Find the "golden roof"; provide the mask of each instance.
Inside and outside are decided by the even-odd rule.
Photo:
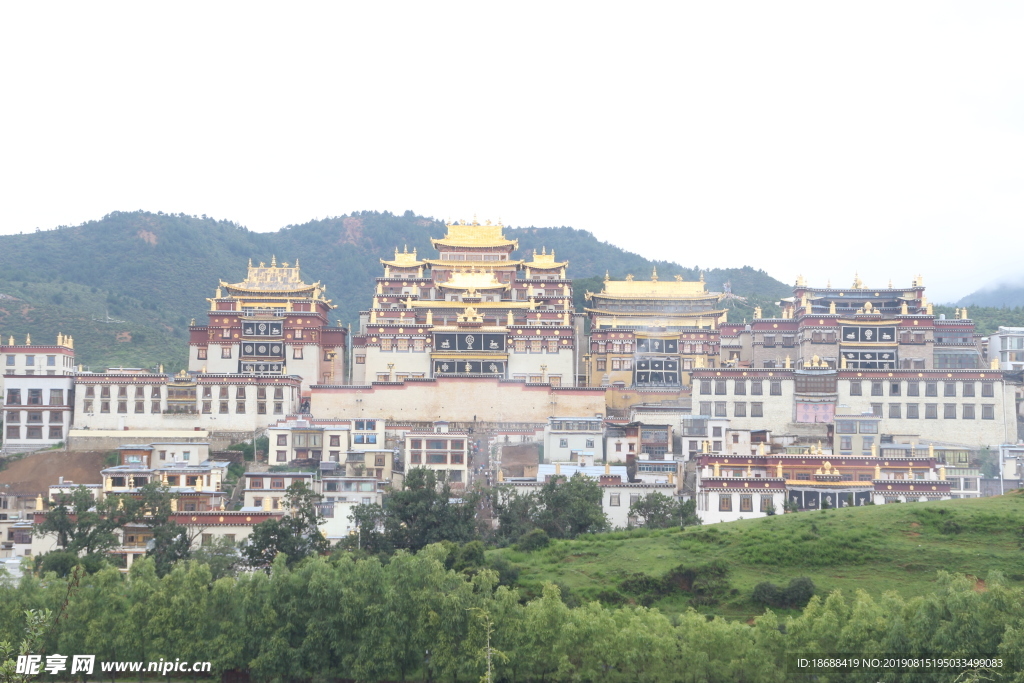
[[[707,292],[703,277],[697,282],[685,281],[679,276],[670,281],[659,281],[655,272],[650,281],[634,280],[631,274],[623,281],[615,281],[605,278],[603,291],[599,293],[587,293],[587,298],[600,297],[630,299],[648,298],[667,299],[687,299],[712,297],[717,295]]]
[[[488,220],[482,225],[475,219],[470,223],[463,221],[446,225],[447,233],[444,238],[431,240],[436,249],[437,245],[453,247],[493,247],[512,246],[514,250],[518,245],[517,241],[504,239],[503,226],[500,220],[495,226]]]
[[[284,262],[279,267],[274,256],[269,267],[262,262],[257,266],[253,266],[250,258],[246,280],[242,282],[233,284],[220,281],[221,286],[231,289],[245,290],[249,292],[266,292],[283,293],[306,292],[316,289],[323,290],[319,282],[308,284],[301,280],[298,258],[293,267]]]
[[[534,249],[533,257],[533,261],[525,262],[525,266],[536,269],[557,268],[567,267],[569,261],[561,262],[555,261],[555,252],[553,249],[549,255],[544,247],[539,255]]]
[[[425,262],[417,260],[417,250],[415,249],[409,254],[407,247],[400,253],[396,246],[394,260],[389,261],[384,259],[380,259],[381,263],[387,265],[394,267],[418,267]]]
[[[440,287],[452,289],[476,290],[499,289],[507,289],[509,285],[496,280],[492,271],[456,271],[450,274],[449,280],[437,283]]]

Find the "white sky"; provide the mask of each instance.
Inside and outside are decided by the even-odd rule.
[[[995,279],[1021,276],[1024,204],[1024,3],[786,3],[746,3],[441,3],[2,3],[0,9],[0,233],[81,223],[117,209],[203,213],[262,230],[355,210],[413,211],[441,218],[499,218],[509,225],[571,225],[646,256],[706,267],[753,265],[787,282],[802,272],[812,285],[847,284],[857,269],[870,286],[923,273],[933,301],[951,300]]]

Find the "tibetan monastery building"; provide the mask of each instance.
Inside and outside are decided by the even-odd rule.
[[[324,288],[319,282],[308,284],[301,279],[298,260],[292,265],[283,262],[279,267],[274,257],[268,267],[264,262],[254,267],[250,259],[246,280],[233,285],[222,281],[210,303],[207,325],[191,325],[190,330],[189,371],[199,373],[300,376],[304,393],[314,383],[340,381],[344,374],[346,329],[330,326],[329,315],[334,306],[323,296]]]
[[[393,259],[381,259],[385,274],[377,279],[371,309],[361,314],[359,334],[353,337],[352,383],[356,385],[409,380],[480,377],[565,387],[576,386],[577,353],[583,322],[574,318],[571,282],[566,275],[567,261],[556,261],[554,253],[534,253],[531,260],[517,260],[513,256],[519,244],[504,237],[502,225],[474,221],[449,224],[445,237],[431,240],[438,253],[435,258],[420,258],[416,252],[396,251]]]
[[[590,349],[585,361],[587,386],[602,386],[629,392],[635,402],[649,402],[680,395],[689,385],[689,371],[696,368],[716,367],[719,359],[719,325],[725,321],[726,312],[721,306],[722,294],[707,291],[702,277],[696,282],[683,281],[680,275],[669,281],[659,281],[656,270],[649,281],[635,280],[632,275],[620,282],[606,277],[602,293],[585,293],[590,306],[585,309],[591,324]]]

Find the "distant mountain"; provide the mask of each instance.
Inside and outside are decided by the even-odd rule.
[[[383,274],[379,259],[392,257],[395,248],[417,249],[424,256],[434,253],[429,238],[444,236],[444,222],[412,214],[365,212],[288,226],[271,233],[255,233],[228,220],[138,211],[116,212],[79,226],[0,237],[0,336],[14,336],[20,344],[30,332],[34,342],[54,339],[58,332],[74,336],[78,362],[97,368],[112,365],[155,367],[162,363],[169,372],[186,364],[187,325],[192,317],[202,322],[208,309],[204,299],[213,295],[220,279],[236,283],[245,277],[247,260],[289,262],[299,258],[305,280],[325,283],[341,323],[356,323],[358,312],[369,307],[376,277]],[[654,262],[597,239],[589,232],[566,227],[546,228],[506,228],[507,237],[519,240],[520,256],[545,248],[570,262],[569,273],[575,280],[579,306],[585,290],[598,291],[606,271],[615,279],[631,274],[645,280],[656,266],[659,278],[697,279],[700,269],[666,261]],[[710,291],[722,291],[728,284],[733,294],[751,299],[747,302],[730,300],[736,319],[749,316],[754,304],[761,304],[769,312],[773,301],[792,292],[790,287],[761,271],[747,267],[738,269],[707,269],[704,274]]]
[[[983,288],[958,300],[955,305],[964,306],[1009,307],[1019,307],[1024,306],[1024,283],[1006,283],[993,287]]]

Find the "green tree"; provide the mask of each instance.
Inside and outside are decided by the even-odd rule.
[[[77,555],[103,552],[118,546],[119,540],[116,532],[122,528],[125,521],[124,516],[116,513],[117,497],[109,497],[103,501],[96,501],[92,493],[84,486],[78,486],[66,495],[59,496],[52,507],[47,512],[43,521],[35,526],[34,533],[40,536],[55,535],[58,546]]]
[[[574,538],[581,534],[598,532],[607,530],[609,525],[602,509],[603,493],[599,483],[577,472],[570,478],[554,477],[537,492],[538,509],[536,520],[537,527],[545,530],[551,538]]]
[[[211,573],[211,580],[216,581],[222,578],[235,576],[241,557],[237,543],[225,537],[217,538],[211,545],[204,545],[192,552],[191,556],[193,560],[207,566]]]
[[[649,528],[665,528],[677,526],[682,527],[700,524],[700,520],[696,513],[694,500],[683,502],[656,491],[644,496],[630,506],[629,516],[638,518],[642,527]]]
[[[284,500],[289,513],[281,519],[271,519],[256,525],[242,547],[242,554],[250,567],[269,569],[278,554],[284,554],[290,567],[307,557],[326,552],[331,546],[319,529],[324,520],[317,507],[318,495],[302,482],[295,482],[288,489]]]
[[[407,472],[403,489],[389,492],[382,507],[376,504],[356,506],[349,517],[359,529],[357,536],[346,540],[346,547],[359,546],[368,552],[374,553],[406,550],[417,551],[430,544],[448,541],[458,544],[464,544],[477,539],[476,508],[481,496],[472,491],[453,492],[447,481],[438,479],[434,471],[427,468],[413,468]]]
[[[535,528],[539,509],[536,495],[532,493],[521,493],[511,486],[498,486],[491,491],[491,504],[498,520],[498,528],[495,539],[499,545],[507,545],[516,541]]]

